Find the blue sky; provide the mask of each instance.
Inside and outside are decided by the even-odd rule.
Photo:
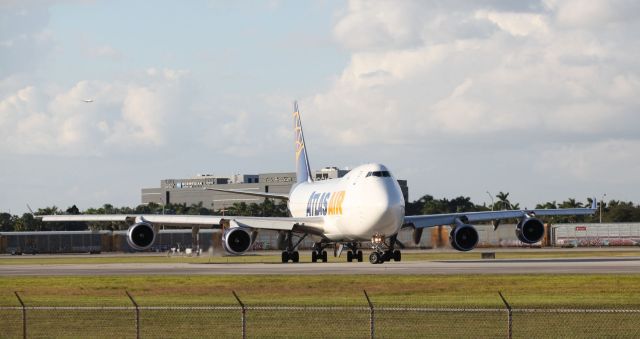
[[[206,85],[220,91],[263,91],[299,88],[299,96],[312,89],[309,84],[328,83],[332,74],[346,64],[348,56],[332,41],[331,28],[336,7],[321,3],[313,4],[291,1],[277,5],[262,3],[191,2],[187,4],[170,1],[148,2],[110,1],[79,5],[75,3],[54,5],[50,11],[50,29],[55,32],[60,47],[59,59],[50,61],[45,74],[68,79],[97,78],[107,80],[115,80],[137,70],[158,67],[193,70],[193,76]],[[114,53],[98,60],[87,54],[87,50],[97,50],[108,45]],[[299,78],[295,74],[304,75],[304,81]]]
[[[638,17],[640,5],[628,0],[568,1],[545,0],[539,1],[355,1],[275,1],[253,2],[196,1],[10,1],[0,4],[0,167],[0,211],[24,212],[27,203],[37,207],[78,205],[82,209],[107,203],[133,206],[140,202],[140,188],[158,186],[160,179],[187,177],[200,173],[232,174],[294,170],[290,113],[292,100],[299,99],[312,168],[328,166],[352,167],[365,162],[385,162],[397,176],[408,180],[412,200],[428,193],[438,197],[469,196],[478,203],[490,201],[486,192],[508,191],[524,208],[537,202],[606,195],[610,198],[639,201],[640,127],[640,40]]]

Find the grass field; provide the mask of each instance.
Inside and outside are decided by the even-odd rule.
[[[169,256],[165,254],[151,255],[138,255],[134,254],[128,255],[112,255],[94,256],[90,255],[59,256],[54,257],[38,255],[33,256],[27,255],[16,257],[4,256],[0,258],[0,265],[47,264],[97,264],[120,263],[165,263],[170,262],[191,263],[276,263],[281,261],[279,253],[269,252],[273,254],[252,254],[240,256],[210,256],[206,254],[199,256]],[[496,251],[496,259],[518,259],[569,258],[602,257],[625,257],[640,256],[640,249],[631,248],[623,250],[581,250],[569,249],[549,250],[531,249],[512,251]],[[405,251],[402,258],[404,261],[435,260],[479,259],[481,251],[461,252],[424,250],[426,251]],[[300,256],[302,262],[311,262],[310,251],[301,251]],[[330,252],[328,262],[346,262],[345,253],[339,258],[334,258]],[[493,251],[491,248],[485,251]]]
[[[141,306],[238,305],[230,291],[235,290],[246,305],[343,306],[359,306],[360,310],[247,310],[247,337],[309,338],[326,337],[367,338],[369,334],[369,314],[362,290],[366,288],[375,306],[489,308],[497,311],[376,311],[376,338],[412,338],[416,337],[453,338],[465,337],[492,338],[505,336],[506,313],[497,292],[501,290],[514,308],[581,308],[640,309],[640,274],[576,275],[536,275],[483,275],[393,276],[389,275],[327,276],[215,276],[39,277],[5,277],[0,280],[0,306],[19,306],[13,291],[18,291],[28,306],[132,306],[124,291],[129,290]],[[552,311],[548,313],[524,313],[516,311],[513,318],[514,338],[601,337],[637,337],[640,333],[640,313],[569,313]],[[135,312],[128,310],[35,310],[28,310],[29,337],[89,337],[106,338],[135,337]],[[143,310],[140,314],[141,337],[239,337],[242,329],[239,309],[215,310]],[[19,310],[0,311],[0,337],[21,337],[21,314]]]
[[[385,275],[332,276],[313,275],[309,276],[196,276],[70,277],[5,277],[0,280],[0,305],[18,305],[12,291],[20,291],[28,305],[129,305],[124,290],[130,291],[141,305],[192,305],[197,304],[228,305],[237,303],[230,292],[234,289],[247,304],[294,305],[366,305],[362,290],[367,290],[375,303],[380,305],[469,306],[491,307],[503,305],[496,292],[501,291],[515,307],[606,307],[640,305],[640,275],[609,274],[605,275],[559,275],[536,274],[532,275],[480,275],[399,276]]]
[[[7,277],[0,279],[0,306],[19,306],[12,291],[19,291],[27,306],[132,306],[124,291],[129,290],[141,306],[227,305],[238,306],[230,291],[235,290],[247,306],[274,305],[319,306],[357,306],[361,309],[337,310],[247,310],[247,337],[282,338],[312,338],[323,337],[368,338],[370,321],[367,305],[362,290],[366,288],[375,306],[490,308],[496,311],[395,311],[376,310],[376,338],[412,338],[416,337],[455,338],[463,337],[492,338],[506,336],[506,313],[497,292],[501,290],[514,308],[581,308],[640,309],[640,275],[535,275],[373,276],[210,276],[64,277]],[[515,311],[513,319],[514,338],[601,337],[632,338],[640,335],[640,313],[571,313],[552,311],[548,313],[526,313]],[[28,309],[28,337],[88,337],[105,338],[136,337],[135,312],[131,310],[60,310]],[[212,310],[158,310],[142,309],[140,315],[141,337],[241,337],[240,309]],[[21,314],[19,310],[0,310],[0,337],[22,337]]]

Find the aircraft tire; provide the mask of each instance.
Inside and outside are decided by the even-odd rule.
[[[290,254],[291,260],[292,262],[297,263],[299,262],[299,252],[297,251],[295,251]]]
[[[375,251],[371,253],[369,257],[369,262],[372,264],[377,264],[382,263],[381,253],[376,252]]]
[[[327,252],[323,250],[322,253],[322,262],[327,262],[328,259]]]
[[[289,253],[285,251],[283,251],[282,254],[282,263],[287,263],[289,260]]]
[[[318,259],[317,253],[316,251],[312,251],[311,256],[311,261],[314,263],[316,263]]]
[[[347,254],[347,260],[348,262],[352,262],[354,258],[353,253],[352,251],[348,251]]]
[[[362,262],[363,260],[363,252],[360,250],[358,250],[356,255],[357,259],[358,262]]]
[[[394,250],[393,253],[393,257],[394,261],[399,262],[401,261],[401,252],[398,250]]]

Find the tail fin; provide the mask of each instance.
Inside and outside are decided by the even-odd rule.
[[[295,138],[296,148],[295,150],[296,154],[296,169],[297,183],[308,182],[313,181],[311,174],[308,157],[305,144],[301,121],[300,114],[298,107],[297,100],[294,104],[294,111],[293,115],[294,121]]]

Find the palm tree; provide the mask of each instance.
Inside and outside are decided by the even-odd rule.
[[[552,201],[554,202],[547,202],[543,204],[538,204],[536,205],[536,209],[557,209],[557,205],[556,201]]]
[[[560,208],[582,208],[583,206],[583,204],[581,202],[577,202],[576,199],[572,198],[567,199],[569,200],[563,202],[560,204]]]
[[[511,208],[511,204],[509,200],[508,201],[509,192],[505,193],[501,191],[496,195],[496,199],[497,197],[499,201],[499,205],[501,205],[502,206],[504,210],[509,209]]]

